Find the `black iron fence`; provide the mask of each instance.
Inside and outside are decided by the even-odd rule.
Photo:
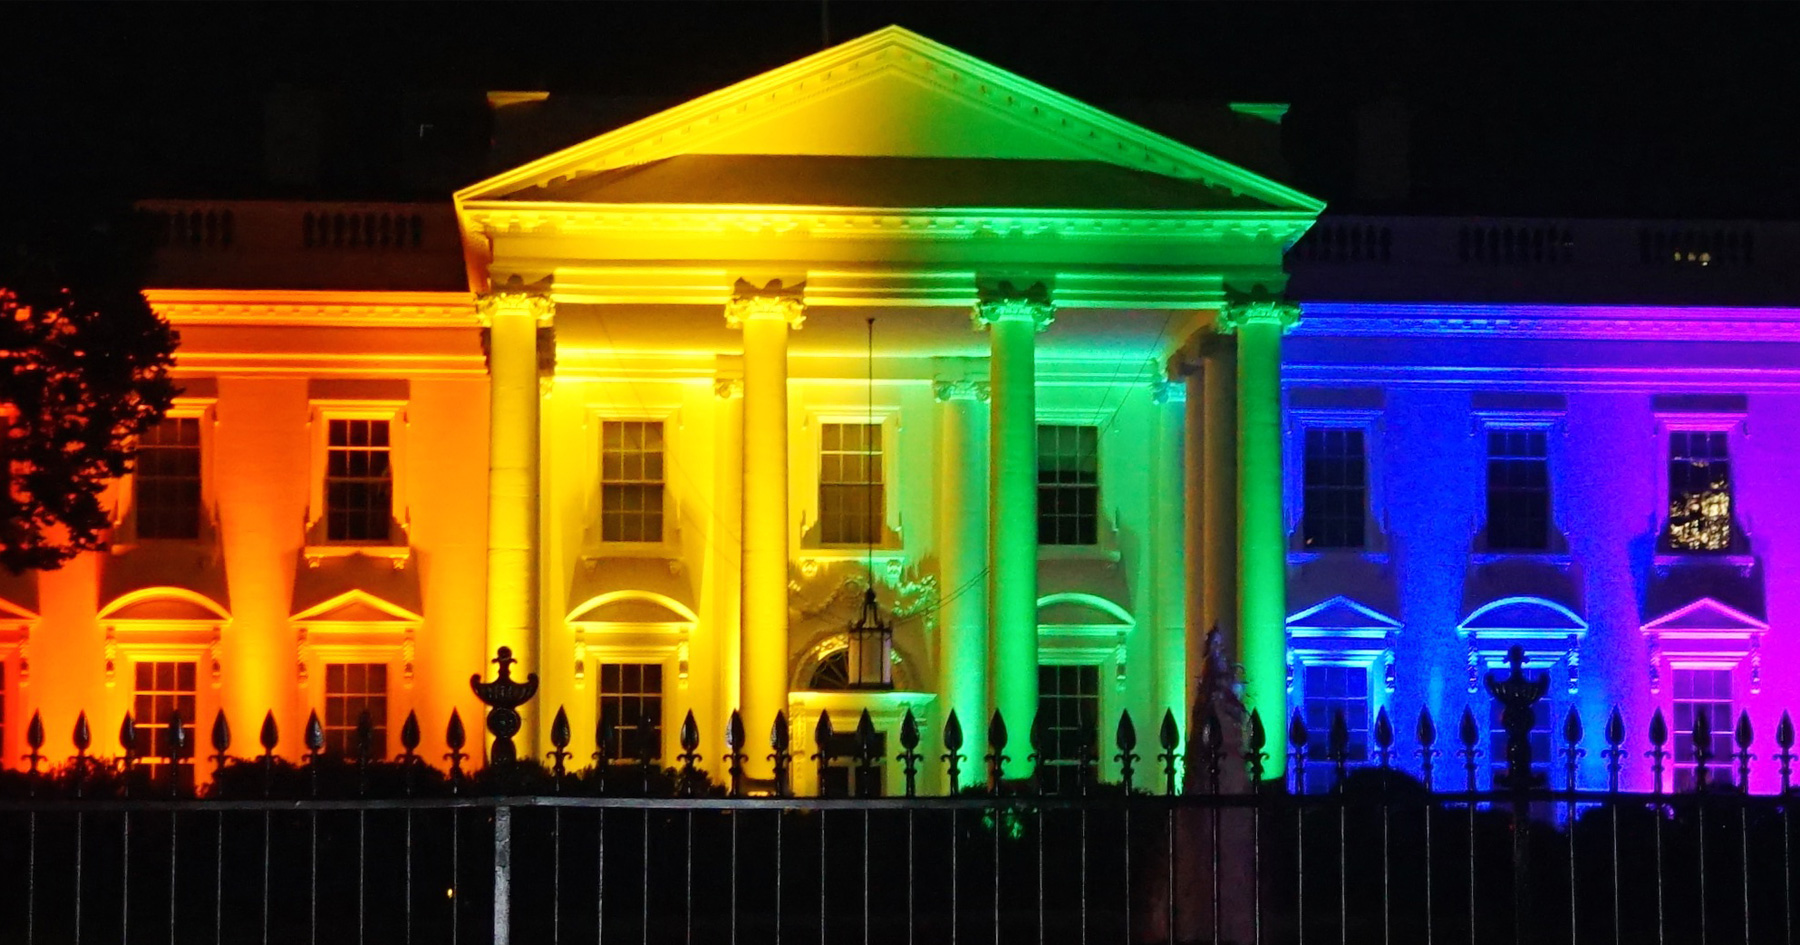
[[[85,717],[75,725],[76,760],[50,769],[42,763],[43,724],[33,719],[25,768],[0,781],[0,940],[36,943],[576,942],[581,943],[1179,943],[1522,942],[1792,943],[1795,926],[1793,727],[1784,723],[1765,762],[1779,766],[1782,794],[1744,794],[1757,741],[1747,724],[1732,732],[1733,757],[1719,759],[1703,722],[1693,734],[1694,791],[1620,791],[1620,771],[1638,758],[1660,768],[1672,757],[1668,726],[1653,718],[1636,746],[1616,711],[1603,724],[1607,790],[1574,789],[1584,736],[1578,715],[1564,719],[1560,759],[1531,757],[1532,711],[1543,685],[1517,668],[1488,682],[1506,709],[1506,772],[1495,789],[1477,790],[1486,734],[1466,715],[1447,745],[1424,714],[1404,747],[1383,715],[1372,729],[1374,763],[1353,767],[1341,718],[1323,734],[1331,790],[1306,792],[1312,734],[1296,721],[1287,732],[1288,780],[1264,781],[1273,744],[1254,713],[1239,727],[1203,706],[1188,740],[1170,712],[1143,756],[1129,714],[1107,734],[1119,782],[1098,781],[1099,748],[1081,752],[1068,792],[1043,791],[1042,731],[1014,746],[997,716],[980,745],[964,744],[959,723],[930,734],[908,720],[898,734],[902,795],[844,797],[792,797],[786,777],[758,782],[743,776],[753,745],[735,714],[709,757],[700,725],[685,719],[675,766],[603,729],[577,771],[566,717],[557,713],[546,763],[519,761],[466,770],[466,731],[453,714],[441,770],[419,757],[420,722],[407,718],[397,760],[371,758],[372,724],[363,722],[352,758],[329,756],[316,718],[303,731],[301,764],[275,757],[283,737],[270,717],[258,733],[258,753],[236,758],[229,726],[215,722],[201,756],[185,719],[170,719],[161,759],[142,758],[132,720],[120,726],[118,758],[96,759]],[[759,757],[777,772],[834,764],[839,738],[814,737],[820,751],[799,758],[780,723]],[[488,730],[507,746],[529,688],[504,678],[477,689],[493,707]],[[872,725],[858,720],[855,766],[881,765]],[[917,797],[917,776],[934,765],[956,787],[946,796]],[[1033,777],[1007,779],[1008,752],[1023,750]],[[1398,757],[1418,759],[1422,778],[1395,769]],[[716,757],[728,775],[716,781],[703,770]],[[184,771],[212,769],[199,791]]]

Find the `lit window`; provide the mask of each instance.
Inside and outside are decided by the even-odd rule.
[[[1676,790],[1692,790],[1696,785],[1695,766],[1697,759],[1693,733],[1696,719],[1703,714],[1710,725],[1710,756],[1708,760],[1708,784],[1732,784],[1733,725],[1732,674],[1730,670],[1710,669],[1675,669],[1672,674],[1674,687],[1673,752]]]
[[[1098,428],[1094,426],[1040,425],[1038,429],[1038,529],[1040,545],[1093,545],[1097,543],[1098,525]]]
[[[138,757],[154,771],[160,772],[166,765],[171,746],[169,723],[171,714],[179,712],[192,744],[192,734],[196,729],[197,695],[197,664],[193,662],[155,661],[134,663],[135,680],[133,709]],[[185,766],[191,766],[193,760],[191,748],[180,761]]]
[[[358,752],[356,731],[363,713],[368,712],[372,726],[370,758],[378,761],[386,758],[387,704],[387,665],[383,663],[334,663],[326,665],[325,720],[326,751],[346,757],[355,757]]]
[[[609,756],[617,760],[642,758],[646,744],[650,747],[650,757],[661,759],[662,743],[660,732],[662,721],[663,666],[659,664],[607,663],[600,666],[600,692],[601,731],[611,734],[612,742],[607,748]]]
[[[1304,444],[1302,542],[1307,549],[1361,549],[1366,544],[1366,464],[1364,432],[1361,428],[1311,427],[1306,430]]]
[[[1729,549],[1732,539],[1732,490],[1727,432],[1719,431],[1675,431],[1670,432],[1668,541],[1672,549],[1682,551],[1720,551]]]
[[[325,485],[327,540],[381,542],[390,540],[393,506],[393,491],[389,421],[377,419],[333,419],[328,421],[327,466]]]
[[[1494,429],[1488,431],[1486,543],[1491,550],[1540,551],[1548,548],[1550,531],[1550,497],[1546,430]]]
[[[1080,764],[1084,755],[1091,761],[1095,758],[1098,746],[1099,688],[1099,667],[1091,665],[1039,665],[1039,688],[1037,725],[1046,742],[1036,746],[1042,755],[1042,790],[1053,793],[1074,791],[1080,788]]]
[[[601,481],[601,518],[602,540],[609,542],[661,542],[663,538],[665,446],[663,424],[659,421],[602,421]]]
[[[819,492],[820,541],[827,544],[872,544],[880,540],[884,506],[882,427],[878,424],[826,423],[821,425]]]
[[[1310,665],[1305,667],[1302,692],[1302,715],[1308,730],[1307,755],[1307,786],[1310,791],[1329,790],[1335,783],[1334,761],[1330,751],[1330,733],[1335,715],[1342,711],[1347,735],[1345,762],[1357,766],[1368,758],[1368,735],[1371,717],[1369,698],[1369,671],[1361,666]]]
[[[201,504],[201,459],[200,420],[194,417],[170,417],[143,433],[138,442],[133,483],[137,537],[157,539],[193,539],[199,537]]]

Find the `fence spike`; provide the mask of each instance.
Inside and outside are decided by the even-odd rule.
[[[1032,777],[1041,793],[1043,785],[1044,764],[1047,760],[1047,749],[1051,742],[1048,720],[1041,710],[1034,714],[1028,733],[1029,746],[1031,750],[1026,758],[1033,766]]]
[[[744,750],[746,746],[747,735],[741,712],[734,708],[729,716],[725,730],[725,743],[727,747],[725,758],[729,775],[731,780],[730,789],[731,796],[736,797],[742,794],[744,775],[743,766],[748,757]]]
[[[678,733],[678,743],[683,750],[676,755],[682,766],[679,777],[679,793],[692,796],[697,779],[697,762],[702,758],[698,751],[701,740],[697,722],[691,709],[686,713]]]
[[[214,792],[218,790],[220,785],[219,776],[228,758],[231,738],[230,729],[225,711],[221,708],[216,713],[209,740],[214,753],[209,757],[215,764],[214,781]]]
[[[1246,748],[1244,755],[1249,768],[1252,793],[1259,792],[1264,775],[1268,753],[1265,749],[1267,744],[1267,732],[1258,708],[1250,711]]]
[[[180,797],[181,781],[180,775],[181,769],[180,760],[183,756],[188,740],[188,733],[179,709],[170,713],[167,723],[168,758],[169,764],[169,793],[172,798]]]
[[[918,765],[922,756],[916,750],[920,743],[920,734],[917,721],[910,706],[906,710],[901,724],[900,741],[903,750],[896,758],[902,763],[905,782],[905,796],[910,798],[916,796],[916,780]]]
[[[1395,735],[1386,706],[1382,705],[1378,710],[1375,727],[1374,737],[1377,747],[1378,760],[1381,767],[1385,769],[1391,767],[1391,758]]]
[[[943,742],[947,752],[941,758],[946,762],[950,794],[956,794],[960,789],[960,766],[965,757],[961,750],[964,745],[964,734],[956,711],[953,707],[948,714],[943,733]]]
[[[773,721],[770,734],[771,753],[769,758],[772,762],[777,794],[784,796],[790,794],[789,774],[792,757],[791,746],[791,731],[788,717],[784,711],[778,711]]]
[[[79,712],[72,734],[73,743],[79,752],[85,753],[91,745],[92,737],[89,723],[84,710]]]
[[[1623,744],[1626,737],[1626,729],[1620,709],[1615,706],[1612,710],[1607,723],[1604,734],[1605,739],[1609,746],[1616,748]]]
[[[1662,793],[1663,785],[1664,762],[1669,754],[1665,747],[1669,738],[1669,730],[1662,710],[1659,706],[1653,713],[1648,734],[1652,748],[1644,754],[1652,760],[1653,782],[1653,791],[1658,794]]]
[[[136,724],[133,714],[127,711],[121,724],[118,738],[126,757],[126,761],[128,768],[136,752],[137,742]]]
[[[303,741],[310,755],[315,757],[323,750],[325,743],[324,731],[316,710],[309,713],[309,717],[304,730]]]
[[[555,790],[560,792],[562,780],[566,773],[566,762],[573,755],[567,750],[572,741],[572,727],[568,718],[565,707],[559,704],[550,729],[550,738],[553,750],[546,754],[552,762],[553,785]]]
[[[421,727],[415,711],[410,710],[401,730],[401,743],[406,755],[410,756],[415,753],[422,741]]]
[[[992,714],[987,732],[987,744],[990,751],[983,756],[989,766],[989,788],[997,792],[1002,784],[1004,763],[1011,759],[1004,751],[1008,741],[1008,732],[1002,713],[996,708]]]
[[[463,775],[461,767],[462,762],[468,755],[462,750],[466,744],[466,730],[457,708],[453,707],[451,714],[446,726],[446,744],[450,751],[443,756],[451,763],[451,779],[453,793],[457,790]]]
[[[819,719],[815,726],[814,739],[817,750],[811,757],[817,764],[817,794],[824,797],[827,787],[827,772],[833,757],[832,744],[835,734],[828,711],[822,710],[819,715]]]
[[[1471,708],[1465,705],[1458,724],[1458,739],[1462,747],[1455,752],[1463,758],[1467,791],[1476,792],[1477,759],[1481,753],[1479,748],[1480,732]]]
[[[27,744],[32,750],[25,756],[29,762],[31,774],[36,774],[38,767],[42,760],[41,749],[45,743],[45,733],[40,711],[34,710],[33,715],[28,725],[26,737]]]
[[[1179,757],[1180,735],[1178,725],[1171,709],[1166,709],[1159,731],[1159,742],[1164,750],[1157,756],[1163,765],[1165,780],[1165,795],[1172,797],[1176,792],[1176,776]]]
[[[679,730],[679,743],[684,752],[693,753],[699,746],[701,740],[696,718],[690,708],[685,716]]]
[[[1120,752],[1113,758],[1121,764],[1121,779],[1124,790],[1127,795],[1131,794],[1134,771],[1134,764],[1140,757],[1134,750],[1137,744],[1137,735],[1128,710],[1122,710],[1115,734],[1115,741]]]
[[[1625,750],[1621,747],[1626,737],[1626,729],[1620,709],[1616,705],[1612,710],[1604,730],[1604,737],[1608,746],[1600,752],[1606,760],[1608,779],[1608,791],[1616,793],[1619,789],[1620,773]]]
[[[265,756],[272,755],[278,744],[279,738],[278,726],[271,710],[266,712],[265,717],[261,725],[259,733],[259,742],[264,751]]]
[[[1583,727],[1577,709],[1571,705],[1565,716],[1562,732],[1564,742],[1565,770],[1568,791],[1578,791],[1579,760],[1586,756],[1586,751],[1580,745],[1584,735]]]
[[[1297,751],[1303,754],[1310,738],[1310,734],[1299,709],[1295,709],[1291,715],[1288,731],[1289,744]]]
[[[1562,736],[1565,744],[1572,747],[1577,745],[1582,741],[1584,734],[1583,727],[1577,709],[1571,705],[1565,716],[1564,724],[1562,728]]]
[[[861,712],[856,729],[858,782],[856,794],[863,797],[873,796],[874,779],[873,772],[880,756],[876,745],[877,735],[869,710],[865,707]]]
[[[1434,763],[1435,759],[1440,753],[1435,747],[1438,735],[1435,724],[1428,707],[1421,707],[1415,727],[1415,736],[1420,746],[1416,751],[1421,761],[1422,780],[1427,791],[1433,790]]]

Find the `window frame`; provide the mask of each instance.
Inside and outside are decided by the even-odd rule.
[[[601,416],[594,419],[594,429],[597,439],[594,449],[595,530],[597,543],[608,549],[625,547],[658,548],[666,546],[672,525],[670,514],[670,429],[667,419],[655,417],[625,417]],[[605,537],[605,516],[607,512],[604,498],[607,481],[604,476],[606,455],[605,428],[608,423],[654,425],[659,428],[661,440],[662,473],[657,494],[659,528],[657,537],[653,540],[609,539]],[[619,480],[647,486],[651,479]]]
[[[217,412],[217,397],[177,397],[164,415],[164,419],[192,419],[198,421],[199,443],[199,479],[200,491],[197,513],[199,518],[196,538],[148,538],[138,535],[137,480],[136,464],[115,482],[113,549],[122,552],[144,542],[163,544],[205,544],[215,542],[218,536],[218,518],[215,471]]]
[[[1745,413],[1736,411],[1684,411],[1660,410],[1655,413],[1657,453],[1654,461],[1657,509],[1654,518],[1657,523],[1655,559],[1663,564],[1684,560],[1701,559],[1749,566],[1753,561],[1749,549],[1749,532],[1741,516],[1744,481],[1739,463],[1742,447],[1741,440],[1747,433]],[[1733,468],[1729,479],[1731,504],[1730,520],[1731,536],[1725,548],[1716,550],[1674,548],[1670,542],[1670,507],[1671,493],[1670,468],[1672,461],[1673,433],[1720,433],[1726,436],[1726,455]]]
[[[309,422],[310,450],[309,499],[306,522],[306,553],[309,558],[361,553],[384,549],[402,557],[409,555],[411,527],[407,485],[408,471],[408,402],[392,400],[334,400],[313,399]],[[388,422],[390,490],[390,529],[386,540],[334,540],[327,537],[327,507],[326,480],[328,468],[330,423],[335,420],[379,420]]]
[[[1683,702],[1717,704],[1720,700],[1682,700],[1678,694],[1679,674],[1685,672],[1723,673],[1731,690],[1724,724],[1712,728],[1713,747],[1726,746],[1726,752],[1715,753],[1708,763],[1708,785],[1736,785],[1734,730],[1739,713],[1745,711],[1753,694],[1744,687],[1740,678],[1741,661],[1717,661],[1678,659],[1670,661],[1667,699],[1670,740],[1667,790],[1692,791],[1693,784],[1683,784],[1684,774],[1691,779],[1696,766],[1694,759],[1682,760],[1683,753],[1692,749],[1691,724],[1685,729],[1678,722],[1679,707]]]
[[[815,506],[820,546],[829,548],[882,546],[890,530],[888,512],[891,481],[889,455],[891,440],[886,426],[878,417],[872,421],[866,418],[854,421],[821,418],[816,425],[818,446],[815,452]],[[851,427],[873,432],[880,441],[879,451],[872,454],[878,459],[879,480],[860,482],[827,481],[823,470],[827,456],[825,437],[828,427],[846,428]],[[842,487],[852,491],[859,488],[879,487],[881,508],[869,517],[869,523],[877,534],[866,536],[863,540],[829,541],[825,539],[825,491],[828,485]],[[861,450],[836,449],[829,452],[834,455],[868,457],[872,452],[865,441]]]
[[[790,451],[790,504],[799,514],[792,516],[797,534],[792,535],[793,547],[804,551],[805,566],[816,568],[818,563],[842,560],[861,560],[869,548],[868,544],[827,544],[822,541],[821,511],[819,504],[823,429],[826,424],[873,424],[881,427],[883,492],[880,539],[873,545],[877,559],[884,562],[904,555],[905,542],[901,512],[905,488],[899,477],[903,427],[899,405],[877,403],[872,410],[866,405],[809,406],[803,415],[804,452]]]
[[[671,733],[669,721],[674,693],[678,690],[670,685],[674,677],[669,661],[655,658],[636,658],[628,656],[594,658],[592,668],[592,695],[589,701],[593,703],[596,723],[594,731],[599,732],[599,724],[603,721],[604,701],[608,696],[604,687],[605,667],[610,666],[636,666],[642,668],[656,667],[659,671],[660,683],[656,696],[658,700],[658,753],[656,759],[659,763],[670,757],[669,753]],[[635,741],[628,745],[621,739],[614,752],[609,750],[609,761],[616,764],[634,762],[639,756]],[[629,694],[631,698],[643,699],[647,696],[641,683],[638,692]],[[620,693],[616,698],[626,698],[628,694]]]
[[[1291,562],[1304,562],[1322,555],[1358,555],[1375,560],[1386,560],[1387,538],[1382,431],[1385,407],[1290,407],[1286,410],[1287,438],[1284,460],[1286,468],[1285,510]],[[1364,452],[1364,544],[1359,548],[1309,548],[1304,544],[1305,486],[1305,446],[1308,431],[1322,429],[1359,429],[1363,432]]]
[[[1045,543],[1041,539],[1043,509],[1040,501],[1036,510],[1039,533],[1038,548],[1043,551],[1071,554],[1090,554],[1109,546],[1108,539],[1115,530],[1105,511],[1105,440],[1108,427],[1091,416],[1072,418],[1039,415],[1035,426],[1033,471],[1035,479],[1041,472],[1043,430],[1047,427],[1070,428],[1092,428],[1094,432],[1094,541],[1090,543]],[[1034,489],[1044,489],[1044,484],[1039,480],[1034,483]]]
[[[1543,411],[1498,411],[1477,409],[1471,433],[1477,444],[1482,487],[1476,509],[1475,533],[1472,542],[1477,564],[1491,560],[1533,558],[1560,561],[1568,556],[1567,537],[1559,522],[1561,504],[1558,500],[1557,471],[1562,463],[1561,447],[1566,437],[1566,426],[1562,413]],[[1492,489],[1490,476],[1491,452],[1489,445],[1491,434],[1508,432],[1542,433],[1545,440],[1544,458],[1546,479],[1546,524],[1545,547],[1541,549],[1496,548],[1489,540],[1489,518]]]
[[[622,406],[591,404],[584,409],[582,427],[586,444],[584,448],[582,545],[584,557],[677,557],[680,553],[684,505],[676,471],[683,456],[684,414],[679,404],[652,404],[647,407],[640,405]],[[663,428],[662,538],[652,542],[604,541],[601,517],[603,512],[602,480],[604,423],[609,422],[660,422]]]
[[[330,709],[333,698],[370,698],[375,694],[371,691],[333,696],[330,677],[332,667],[379,667],[383,670],[384,682],[380,695],[383,702],[382,718],[372,720],[374,728],[380,733],[380,742],[376,746],[370,760],[380,762],[392,755],[390,736],[394,732],[393,717],[395,702],[395,679],[394,666],[390,661],[381,659],[321,660],[321,720],[326,739],[326,752],[345,758],[355,758],[354,737],[359,718],[335,724],[330,721]],[[333,733],[344,733],[345,743],[342,752],[335,751],[331,745]]]
[[[1385,687],[1376,680],[1375,667],[1381,660],[1381,656],[1356,653],[1330,654],[1317,650],[1294,656],[1293,665],[1292,704],[1305,716],[1308,693],[1308,669],[1342,669],[1363,674],[1365,688],[1366,718],[1362,729],[1363,737],[1362,758],[1346,758],[1346,771],[1369,765],[1374,757],[1373,735],[1377,717],[1386,704]],[[1308,793],[1323,793],[1336,787],[1329,754],[1330,719],[1326,718],[1325,726],[1316,730],[1308,723]],[[1321,768],[1327,772],[1325,782],[1314,781],[1310,772]],[[1319,758],[1310,757],[1314,746],[1318,746]]]

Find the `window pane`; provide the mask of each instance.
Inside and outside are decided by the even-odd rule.
[[[1543,430],[1490,430],[1488,435],[1487,490],[1487,544],[1494,550],[1534,551],[1548,549],[1550,524],[1547,437]]]
[[[600,667],[599,705],[603,729],[610,741],[606,751],[615,760],[629,761],[638,759],[646,746],[654,759],[661,759],[662,668],[659,664],[603,663]]]
[[[1039,687],[1038,715],[1034,725],[1046,742],[1038,747],[1043,756],[1041,775],[1045,792],[1062,792],[1079,790],[1083,757],[1088,761],[1090,778],[1098,755],[1099,667],[1091,665],[1077,666],[1058,666],[1040,665],[1038,669]]]
[[[379,663],[355,663],[351,664],[326,664],[325,721],[326,751],[345,757],[356,757],[359,749],[356,732],[364,712],[368,713],[371,725],[369,752],[371,760],[381,760],[387,757],[386,737],[388,720],[387,711],[386,666]]]
[[[1302,542],[1306,548],[1364,548],[1366,541],[1366,465],[1363,429],[1358,428],[1311,427],[1305,431],[1302,467],[1303,483]]]
[[[661,542],[663,538],[664,466],[662,425],[660,421],[603,421],[601,463],[601,539],[610,542]]]
[[[1098,541],[1098,428],[1093,426],[1039,425],[1038,430],[1038,531],[1040,545],[1092,545]]]
[[[1345,764],[1358,765],[1367,761],[1370,712],[1368,701],[1368,670],[1360,666],[1328,666],[1308,665],[1304,669],[1301,713],[1310,734],[1307,746],[1307,786],[1309,791],[1329,790],[1335,783],[1334,763],[1331,754],[1330,734],[1334,718],[1342,712],[1348,737],[1344,754]]]
[[[1723,551],[1729,549],[1732,539],[1732,486],[1727,434],[1721,431],[1678,431],[1670,431],[1668,542],[1673,549],[1688,551]]]
[[[885,498],[881,472],[883,460],[879,424],[828,424],[821,425],[821,449],[819,459],[819,532],[821,542],[829,544],[872,544],[881,540]]]
[[[389,541],[392,518],[392,490],[388,420],[330,420],[327,461],[326,496],[327,539],[333,541]]]

